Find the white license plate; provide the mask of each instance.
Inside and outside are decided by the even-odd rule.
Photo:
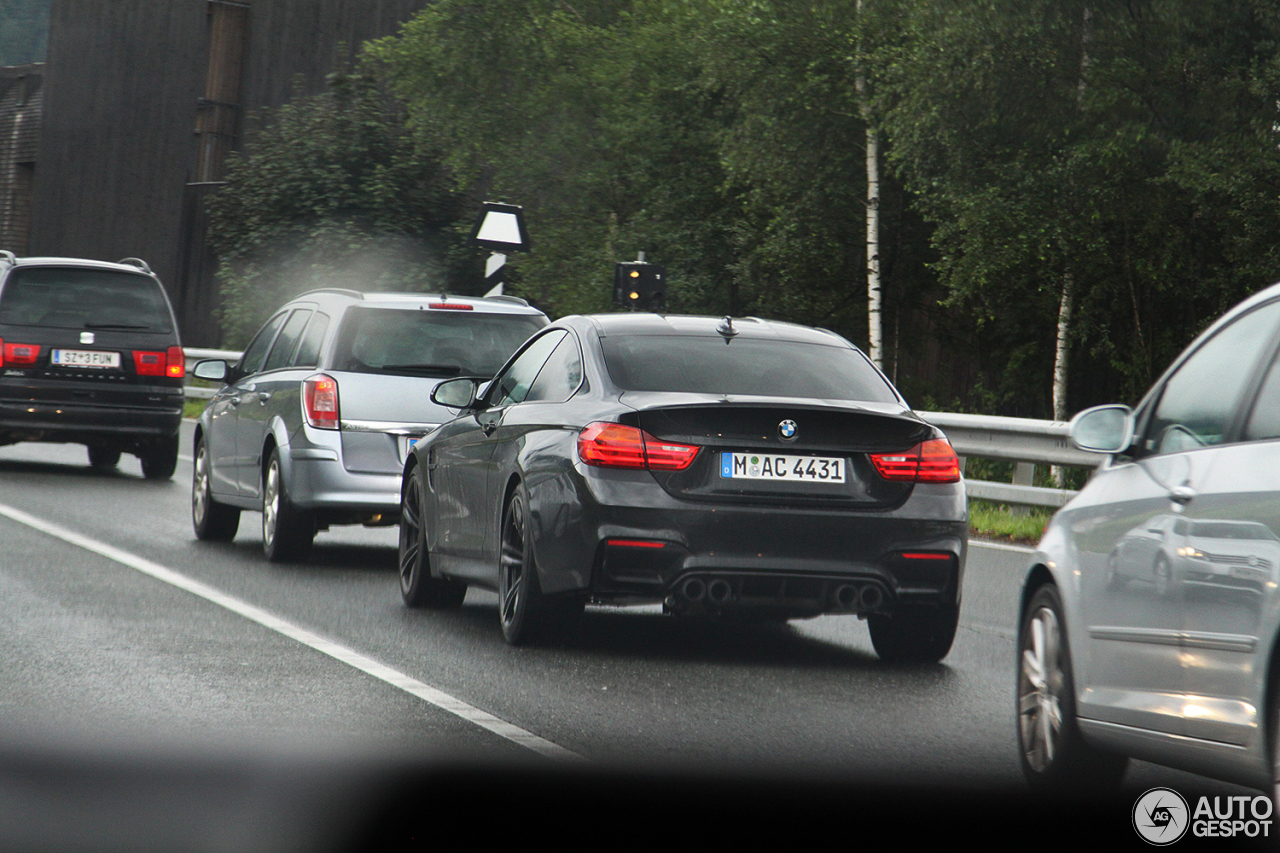
[[[110,369],[120,369],[120,353],[114,352],[54,349],[51,355],[51,363],[56,366],[79,367]]]
[[[844,459],[840,458],[805,456],[769,455],[758,453],[744,453],[722,452],[721,478],[764,480],[845,483],[844,468]]]

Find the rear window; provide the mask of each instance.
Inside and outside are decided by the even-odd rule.
[[[0,294],[0,323],[5,324],[79,329],[130,330],[167,333],[173,330],[172,318],[166,297],[158,283],[150,276],[103,270],[56,268],[21,268],[13,271]]]
[[[519,346],[548,321],[540,315],[488,314],[471,311],[410,310],[356,307],[346,312],[336,346],[333,363],[335,369],[345,371],[446,377],[463,375],[491,377]]]
[[[600,339],[606,365],[613,382],[622,390],[773,396],[888,403],[899,402],[891,387],[860,352],[847,347],[765,339],[735,339],[727,345],[720,336],[608,336]]]

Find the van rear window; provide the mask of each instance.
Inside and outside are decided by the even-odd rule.
[[[19,268],[10,275],[0,293],[0,324],[54,327],[58,328],[119,330],[169,333],[174,329],[168,302],[158,283],[150,276],[105,270],[62,268]]]

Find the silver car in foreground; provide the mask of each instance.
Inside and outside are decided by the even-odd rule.
[[[1275,799],[1280,761],[1280,675],[1276,648],[1280,609],[1280,427],[1280,288],[1278,284],[1246,300],[1208,328],[1171,366],[1133,412],[1126,406],[1101,406],[1078,414],[1071,424],[1071,441],[1082,448],[1112,455],[1081,492],[1050,523],[1026,574],[1020,620],[1017,692],[1020,750],[1025,775],[1036,785],[1054,789],[1117,782],[1131,756],[1266,790]]]
[[[392,525],[399,521],[401,468],[412,444],[453,414],[429,400],[437,383],[454,376],[491,376],[530,335],[549,322],[543,313],[514,297],[475,298],[424,294],[364,294],[352,290],[326,289],[303,294],[287,304],[262,327],[234,367],[223,360],[199,361],[192,370],[197,378],[224,382],[203,411],[195,431],[192,518],[198,539],[228,541],[236,534],[241,510],[261,510],[264,552],[272,562],[305,558],[316,532],[334,524]]]

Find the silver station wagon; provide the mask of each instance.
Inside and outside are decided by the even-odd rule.
[[[1131,756],[1262,789],[1276,796],[1280,763],[1280,659],[1277,651],[1280,599],[1280,293],[1278,284],[1246,300],[1206,330],[1171,366],[1135,410],[1114,404],[1084,411],[1071,422],[1071,439],[1078,447],[1111,455],[1083,490],[1052,519],[1029,569],[1022,597],[1018,670],[1018,724],[1024,772],[1036,786],[1071,787],[1119,780]]]
[[[192,369],[197,378],[224,382],[203,411],[195,432],[192,517],[198,539],[228,541],[236,534],[241,510],[261,510],[264,553],[273,562],[306,557],[316,532],[334,524],[392,525],[400,518],[400,470],[413,443],[453,415],[429,399],[433,388],[442,380],[458,376],[492,376],[530,335],[549,322],[544,314],[515,297],[476,298],[421,294],[363,294],[352,290],[324,289],[296,297],[267,321],[234,367],[223,360],[201,360]]]

